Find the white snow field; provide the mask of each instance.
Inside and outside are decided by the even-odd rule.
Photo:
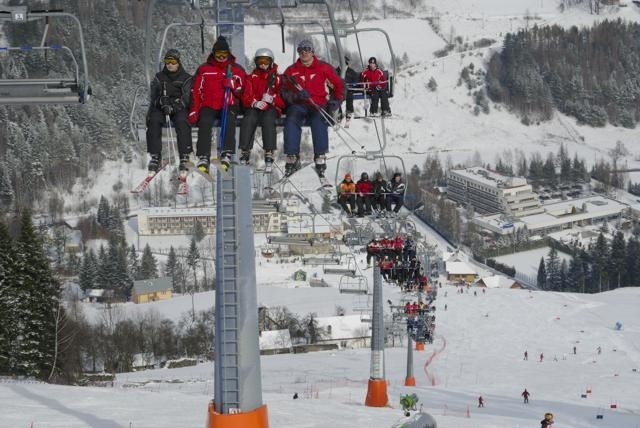
[[[389,427],[404,419],[398,405],[400,393],[415,392],[426,411],[433,415],[441,428],[535,427],[545,412],[554,412],[557,427],[637,428],[640,424],[640,323],[637,313],[640,289],[622,289],[597,295],[584,295],[492,289],[485,292],[458,294],[453,286],[445,286],[439,292],[437,303],[437,340],[423,352],[414,352],[415,388],[403,387],[406,370],[406,347],[386,349],[389,408],[371,408],[364,406],[371,353],[365,349],[290,355],[265,356],[261,357],[263,401],[268,407],[270,427]],[[4,380],[0,384],[0,426],[8,428],[29,427],[101,428],[132,427],[202,427],[206,419],[206,406],[213,393],[213,364],[207,363],[189,368],[152,370],[118,375],[114,388],[72,387]],[[295,313],[302,292],[314,289],[286,289],[276,296],[279,304],[289,305]],[[313,301],[318,312],[325,314],[333,312],[335,302],[309,294],[306,300]],[[530,403],[525,406],[520,395],[526,387],[531,394]],[[393,298],[396,291],[385,284],[384,299]],[[486,408],[476,408],[478,395],[485,397]],[[614,329],[617,320],[623,324],[621,332]],[[525,349],[529,355],[529,361],[522,360]],[[298,392],[300,400],[292,400],[293,392]],[[540,353],[545,353],[543,362],[538,362]],[[571,353],[574,345],[578,354]]]

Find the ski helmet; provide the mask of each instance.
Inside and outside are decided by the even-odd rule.
[[[254,55],[254,62],[257,67],[258,65],[256,61],[258,57],[266,57],[270,58],[271,62],[270,66],[271,65],[272,65],[274,61],[274,55],[272,51],[270,49],[266,48],[261,48],[257,49]]]
[[[361,177],[362,180],[368,180],[369,177],[367,172],[362,172]]]

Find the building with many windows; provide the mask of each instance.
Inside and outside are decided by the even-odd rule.
[[[457,170],[448,170],[447,175],[447,195],[449,199],[466,206],[471,205],[480,214],[494,214],[501,213],[513,217],[520,217],[543,213],[544,211],[537,194],[533,191],[531,185],[527,184],[526,179],[521,177],[507,177],[479,167]]]
[[[197,221],[201,224],[206,234],[214,234],[216,225],[216,207],[191,208],[151,207],[141,209],[138,214],[138,234],[143,235],[183,235],[190,234]],[[259,233],[277,233],[286,232],[289,213],[292,207],[287,206],[287,212],[279,212],[273,204],[254,202],[252,211],[254,232]]]

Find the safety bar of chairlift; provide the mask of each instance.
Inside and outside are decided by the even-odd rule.
[[[75,57],[71,49],[66,46],[60,45],[51,45],[49,46],[31,46],[9,47],[0,47],[0,52],[17,51],[25,52],[38,51],[64,51],[68,52],[73,62],[75,71],[75,79],[73,79],[76,84],[79,84],[79,66]],[[14,79],[18,85],[20,80],[24,80],[31,81],[36,84],[38,80],[44,81],[42,82],[45,83],[50,80],[65,80],[67,79],[49,78],[43,78],[41,79]],[[13,80],[11,79],[2,79],[5,80]]]
[[[70,13],[58,11],[43,11],[31,12],[27,11],[26,21],[31,21],[48,17],[68,17],[74,20],[78,27],[80,44],[80,48],[82,56],[83,72],[83,81],[82,83],[78,77],[77,81],[79,86],[84,93],[84,100],[87,100],[90,92],[89,74],[87,62],[87,58],[84,40],[84,36],[82,26],[78,18],[74,15]],[[8,18],[0,14],[0,20],[9,20]],[[73,56],[75,63],[75,57]]]

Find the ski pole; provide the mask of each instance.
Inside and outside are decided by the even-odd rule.
[[[364,145],[361,145],[359,141],[343,127],[335,122],[332,116],[324,109],[317,104],[311,97],[306,100],[318,111],[328,124],[333,123],[336,125],[331,127],[338,130],[335,131],[342,131],[346,133],[356,144],[360,144],[360,150],[364,150]],[[283,74],[284,77],[290,81],[294,88],[300,92],[305,90],[297,83],[293,77],[287,76]],[[358,150],[354,150],[351,144],[338,132],[335,133],[349,149],[354,155]]]
[[[231,87],[226,87],[224,91],[223,106],[221,117],[221,127],[219,136],[218,147],[218,153],[222,152],[224,141],[226,137],[226,129],[228,117],[229,106],[230,100]],[[232,75],[231,74],[231,65],[228,65],[225,74],[225,79],[230,79]]]

